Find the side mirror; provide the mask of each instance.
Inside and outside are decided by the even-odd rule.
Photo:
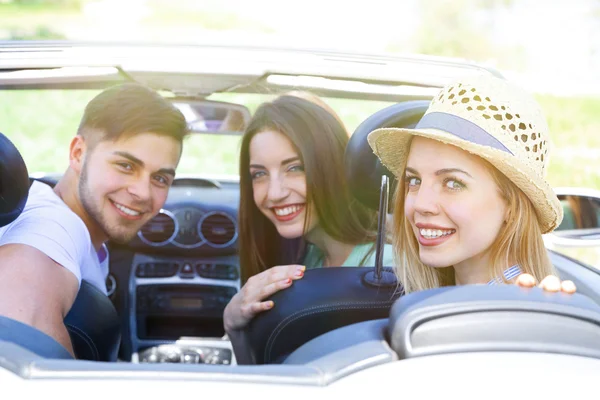
[[[242,135],[250,120],[251,116],[249,109],[242,105],[231,103],[216,101],[202,100],[176,97],[169,99],[183,114],[188,124],[189,130],[193,133],[228,135]]]
[[[559,246],[572,247],[579,247],[600,246],[600,191],[591,189],[573,188],[557,188],[555,191],[562,205],[564,214],[563,222],[558,226],[555,231],[548,235],[548,239],[551,243]]]

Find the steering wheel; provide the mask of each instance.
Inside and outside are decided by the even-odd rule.
[[[368,278],[374,269],[370,267],[351,268],[345,267],[330,267],[307,271],[303,279],[296,281],[293,286],[275,294],[271,298],[276,305],[273,309],[260,314],[254,318],[244,331],[247,347],[244,354],[236,355],[239,363],[262,364],[283,362],[286,356],[311,339],[338,328],[358,322],[388,317],[390,308],[396,298],[402,294],[402,289],[395,280],[374,286]],[[382,174],[393,177],[381,164],[372,151],[366,138],[370,132],[381,127],[410,127],[415,125],[428,108],[429,101],[412,101],[397,104],[381,110],[364,121],[353,134],[347,147],[345,157],[348,181],[353,194],[357,199],[370,208],[379,209],[379,191]]]

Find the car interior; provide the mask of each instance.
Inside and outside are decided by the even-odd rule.
[[[0,366],[26,379],[130,377],[152,380],[159,374],[178,379],[289,383],[318,386],[327,385],[353,373],[380,365],[419,357],[478,352],[542,352],[600,358],[600,275],[597,269],[549,249],[551,260],[562,278],[573,280],[577,287],[576,295],[549,294],[537,289],[522,289],[508,285],[448,287],[405,295],[390,266],[346,268],[335,267],[310,270],[291,287],[272,296],[277,307],[256,317],[244,331],[245,348],[235,352],[223,329],[223,309],[241,287],[237,247],[239,180],[225,176],[177,175],[163,209],[126,245],[109,242],[110,272],[107,280],[108,298],[85,281],[65,322],[75,350],[76,360],[50,336],[17,321],[0,316]],[[298,54],[289,68],[281,55],[246,55],[259,72],[247,72],[221,76],[213,72],[196,75],[189,71],[164,73],[146,69],[153,54],[145,48],[143,54],[125,64],[127,68],[90,67],[103,73],[70,77],[49,67],[43,75],[18,74],[17,64],[9,64],[0,75],[0,89],[87,88],[99,89],[128,80],[170,90],[171,101],[183,110],[193,135],[239,135],[250,116],[252,107],[227,100],[227,96],[208,101],[211,94],[278,94],[319,77],[314,93],[326,97],[385,101],[393,105],[381,107],[356,125],[346,151],[347,178],[355,199],[380,212],[377,257],[380,261],[386,220],[393,211],[390,199],[396,181],[371,152],[366,135],[380,127],[414,127],[427,108],[431,95],[419,90],[439,87],[439,70],[423,68],[424,76],[416,78],[419,63],[379,59],[353,63],[385,81],[358,79],[358,71],[343,70],[351,78],[338,79],[344,56],[325,53],[311,73],[294,76]],[[32,173],[7,133],[0,135],[0,227],[10,223],[22,212],[32,179],[53,186],[61,176],[55,172]],[[125,50],[79,49],[76,56],[91,56],[93,60],[109,60],[113,54],[125,55]],[[208,49],[202,67],[219,71],[222,49]],[[192,71],[195,65],[188,57],[179,59],[174,50],[169,60]],[[438,64],[463,74],[467,68],[481,74],[481,67]],[[414,91],[406,95],[393,92],[403,85]],[[273,69],[265,73],[258,68],[261,62]],[[397,76],[415,76],[414,80],[392,80]],[[43,59],[32,50],[31,60]],[[76,59],[73,55],[68,48],[66,60]]]
[[[405,295],[388,266],[374,274],[374,268],[328,268],[308,271],[303,279],[272,297],[279,307],[256,318],[245,331],[248,346],[243,353],[234,354],[221,325],[223,308],[239,288],[239,265],[236,254],[237,183],[186,178],[174,183],[163,211],[139,232],[138,238],[126,246],[110,246],[111,260],[110,294],[108,298],[84,282],[73,307],[65,321],[74,346],[76,361],[53,339],[31,327],[0,316],[0,339],[1,365],[29,379],[68,374],[75,371],[96,377],[110,372],[125,376],[143,371],[196,374],[199,380],[214,372],[232,374],[228,379],[324,385],[360,370],[385,363],[426,355],[480,351],[537,351],[600,358],[600,276],[596,270],[552,251],[551,258],[563,278],[575,281],[579,292],[572,296],[544,293],[538,289],[524,290],[509,286],[486,287],[476,286],[443,288]],[[382,176],[392,177],[369,150],[366,137],[374,128],[388,126],[414,126],[426,109],[427,101],[408,101],[383,109],[365,120],[354,132],[346,154],[348,177],[357,199],[370,207],[391,211],[387,202],[382,203]],[[0,220],[4,225],[15,219],[23,207],[31,181],[25,163],[8,137],[1,135],[0,144],[2,184]],[[54,178],[47,176],[41,179],[51,185]],[[214,364],[201,367],[181,364]],[[232,368],[229,364],[248,364]]]

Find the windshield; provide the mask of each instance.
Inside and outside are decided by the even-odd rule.
[[[20,150],[31,173],[63,173],[68,164],[68,149],[70,141],[76,133],[85,105],[100,91],[94,90],[13,90],[0,92],[0,119],[2,123],[2,132],[9,136]],[[199,175],[208,176],[238,175],[238,161],[241,136],[202,134],[191,134],[185,139],[183,153],[177,172],[181,175]],[[365,119],[375,112],[392,104],[387,102],[325,98],[326,102],[340,115],[350,133]],[[222,93],[212,95],[208,99],[232,102],[245,105],[253,112],[262,102],[274,99],[274,95],[240,94]]]

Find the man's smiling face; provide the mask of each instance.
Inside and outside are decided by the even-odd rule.
[[[87,148],[80,176],[78,191],[82,206],[97,227],[108,239],[121,243],[126,243],[134,237],[142,226],[158,213],[166,201],[169,189],[174,179],[175,171],[181,155],[181,143],[174,138],[149,132],[122,137],[114,141],[107,140],[98,142],[93,148]]]

